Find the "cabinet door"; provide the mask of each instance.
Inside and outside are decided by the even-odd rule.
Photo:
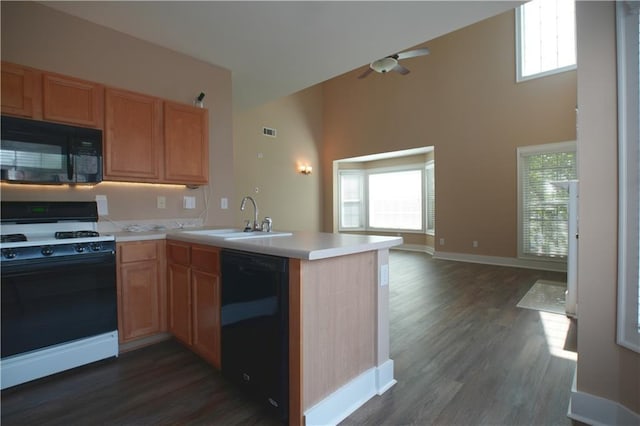
[[[218,275],[208,273],[196,270],[192,270],[193,324],[193,348],[199,355],[219,369],[220,369],[220,280]]]
[[[45,120],[76,124],[82,126],[103,128],[103,86],[98,84],[60,75],[45,73],[43,77],[43,115]]]
[[[119,338],[120,342],[124,343],[142,337],[166,331],[166,314],[164,241],[136,241],[136,242],[117,243],[117,275]]]
[[[168,183],[204,184],[208,183],[209,163],[208,110],[171,102],[164,102],[164,109],[165,179]]]
[[[2,62],[1,79],[1,108],[2,114],[14,115],[31,118],[41,118],[41,104],[42,100],[41,96],[42,86],[41,88],[40,74],[36,71],[13,64]]]
[[[191,336],[191,292],[190,267],[183,265],[168,263],[168,291],[169,305],[168,309],[169,315],[169,330],[176,338],[189,345],[192,343]]]
[[[160,303],[161,297],[160,293],[158,264],[156,260],[150,261],[129,263],[121,266],[122,291],[121,296],[122,323],[120,341],[124,342],[161,332],[161,316]]]
[[[160,180],[163,153],[162,144],[162,101],[156,98],[125,91],[107,88],[105,92],[105,160],[104,176],[105,180],[137,181],[156,182]]]

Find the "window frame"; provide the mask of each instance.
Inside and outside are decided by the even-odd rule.
[[[576,163],[577,161],[577,146],[576,141],[565,141],[563,142],[517,147],[517,236],[517,255],[519,259],[532,260],[557,263],[567,263],[568,256],[554,256],[534,255],[528,254],[523,252],[524,236],[524,223],[523,210],[524,194],[522,189],[524,168],[522,163],[525,156],[546,153],[556,153],[572,151],[576,154]]]
[[[403,233],[428,234],[426,227],[427,202],[426,183],[426,168],[428,163],[435,163],[431,160],[424,163],[414,164],[407,164],[399,166],[381,167],[362,169],[338,169],[338,198],[337,202],[338,210],[338,232],[364,232],[368,231],[392,233]],[[369,217],[369,175],[374,174],[413,171],[420,171],[421,175],[422,218],[421,225],[421,229],[407,229],[371,227]],[[361,174],[363,178],[363,194],[361,207],[361,211],[364,215],[364,228],[346,228],[343,226],[341,213],[342,205],[342,193],[341,189],[342,181],[341,176],[344,174]],[[432,233],[435,234],[435,227]]]
[[[619,165],[618,192],[618,276],[617,327],[616,340],[618,344],[636,352],[640,353],[640,289],[639,272],[640,208],[639,202],[640,180],[639,108],[640,96],[638,92],[639,82],[639,16],[638,4],[631,8],[632,2],[616,2],[616,21],[618,85],[618,161]]]
[[[522,18],[524,4],[515,9],[515,55],[516,77],[516,82],[523,82],[578,69],[577,68],[577,51],[576,54],[576,61],[574,64],[556,68],[524,76],[523,73],[523,55],[524,49],[523,45],[522,28],[523,24],[522,22],[523,16]],[[574,24],[574,32],[575,30],[575,22]],[[575,48],[575,42],[574,44],[574,50]]]

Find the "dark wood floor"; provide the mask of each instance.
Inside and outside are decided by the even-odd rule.
[[[575,328],[565,316],[517,308],[516,304],[537,279],[564,280],[564,274],[434,260],[426,254],[393,251],[390,259],[391,299],[391,356],[395,363],[396,385],[383,395],[375,397],[344,421],[343,425],[406,425],[470,425],[474,424],[527,425],[570,425],[571,421],[566,416],[570,387],[575,366]],[[1,421],[3,425],[50,425],[277,424],[262,408],[240,394],[205,363],[174,341],[167,341],[104,361],[12,388],[1,392]]]

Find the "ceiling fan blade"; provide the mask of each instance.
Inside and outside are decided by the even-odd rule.
[[[399,73],[403,75],[410,73],[410,70],[403,66],[399,64],[392,69],[392,70]]]
[[[364,73],[359,76],[358,75],[358,79],[362,79],[366,77],[372,72],[373,72],[373,69],[369,67]]]
[[[398,53],[397,54],[393,56],[398,60],[403,59],[410,58],[429,54],[430,52],[428,48],[420,48],[422,49],[417,49]]]

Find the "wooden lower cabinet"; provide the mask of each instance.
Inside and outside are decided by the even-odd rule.
[[[169,259],[167,280],[168,284],[168,294],[169,304],[168,308],[169,330],[176,338],[188,345],[192,345],[191,331],[191,287],[190,270],[189,266],[174,264]]]
[[[117,244],[117,284],[119,336],[120,343],[127,343],[134,340],[154,335],[166,331],[166,309],[164,263],[164,241],[160,240],[125,242]]]
[[[220,297],[220,276],[195,270],[192,270],[191,274],[192,282],[192,307],[193,335],[192,342],[194,350],[204,358],[218,368],[220,368],[220,311],[219,305]]]
[[[220,275],[219,248],[202,245],[170,241],[167,244],[167,257],[168,261],[167,270],[168,290],[169,330],[176,338],[185,344],[207,361],[219,369],[221,365],[220,360]]]

